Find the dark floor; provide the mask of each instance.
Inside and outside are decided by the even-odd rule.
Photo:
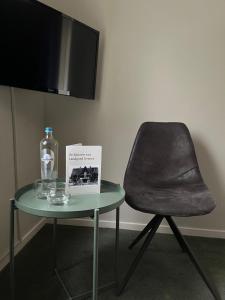
[[[157,234],[133,276],[124,292],[120,297],[116,297],[114,289],[110,289],[99,294],[99,300],[146,300],[209,300],[213,298],[185,253],[182,253],[173,235]],[[67,300],[66,296],[52,271],[52,225],[46,225],[20,253],[16,258],[16,300]],[[58,266],[62,269],[61,274],[72,294],[76,295],[91,288],[92,282],[92,229],[69,226],[58,226]],[[221,299],[225,299],[225,240],[190,237],[186,237],[199,260],[215,283],[221,295]],[[113,280],[114,257],[114,237],[115,231],[111,229],[100,229],[99,277],[100,285]],[[134,231],[120,230],[119,276],[122,278],[140,245],[130,252],[127,247],[138,233]],[[9,278],[8,267],[0,273],[0,300],[9,300]]]

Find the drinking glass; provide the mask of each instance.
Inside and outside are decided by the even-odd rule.
[[[49,192],[50,188],[54,188],[56,185],[56,181],[52,179],[53,180],[49,179],[41,180],[43,179],[40,179],[36,180],[34,185],[35,189],[36,197],[38,199],[46,200]]]
[[[66,187],[66,183],[64,182],[57,182],[56,180],[55,185],[51,185],[49,186],[49,190],[47,195],[47,199],[50,204],[57,205],[62,205],[67,204],[69,200],[71,195],[69,193]]]

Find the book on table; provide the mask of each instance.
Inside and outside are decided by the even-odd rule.
[[[100,193],[101,175],[101,166],[102,146],[87,146],[79,144],[72,145],[66,146],[66,183],[67,189],[71,195],[82,194],[89,194]]]

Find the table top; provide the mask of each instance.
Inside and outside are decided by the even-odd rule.
[[[46,200],[41,199],[37,199],[33,183],[24,187],[17,191],[15,195],[15,206],[19,209],[27,213],[34,215],[43,217],[58,218],[75,218],[93,216],[94,214],[94,210],[98,208],[100,214],[108,212],[116,208],[122,204],[124,200],[125,192],[120,186],[119,184],[115,184],[111,182],[102,180],[101,183],[101,194],[86,194],[71,196],[68,204],[60,206],[51,204]]]

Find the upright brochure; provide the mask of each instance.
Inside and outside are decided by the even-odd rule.
[[[102,146],[82,146],[81,144],[77,144],[73,145],[66,146],[66,183],[68,192],[72,195],[81,194],[89,194],[100,193],[101,175],[101,166]]]

